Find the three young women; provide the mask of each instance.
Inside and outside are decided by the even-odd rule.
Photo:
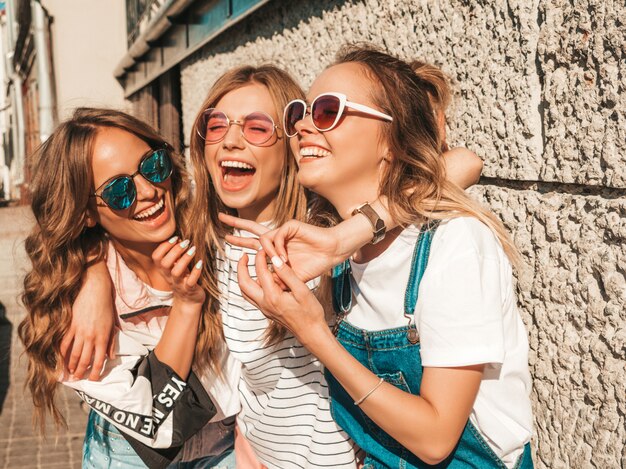
[[[283,128],[279,123],[284,107],[290,100],[303,98],[303,93],[286,73],[272,66],[241,68],[228,72],[218,80],[209,92],[195,121],[191,142],[190,153],[196,187],[191,209],[195,223],[190,237],[204,266],[200,282],[208,294],[207,305],[222,324],[215,323],[204,333],[215,339],[223,336],[230,352],[242,366],[238,387],[241,409],[237,418],[239,427],[263,463],[271,467],[356,467],[355,444],[330,416],[327,385],[320,362],[290,333],[273,321],[269,321],[241,295],[237,279],[238,265],[244,251],[226,241],[231,232],[217,219],[220,212],[230,213],[270,227],[279,226],[289,219],[305,220],[308,211],[306,195],[297,181],[297,166]],[[454,151],[446,158],[465,168],[466,154]],[[462,182],[475,180],[479,169],[474,172],[461,170]],[[360,229],[366,236],[370,229],[363,225]],[[351,251],[360,246],[356,236]]]

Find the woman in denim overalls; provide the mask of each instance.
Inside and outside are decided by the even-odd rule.
[[[414,73],[411,65],[376,49],[359,46],[343,49],[334,64],[312,83],[306,110],[285,109],[285,131],[299,148],[299,181],[328,200],[341,218],[357,217],[373,224],[373,241],[356,252],[351,260],[333,268],[332,297],[336,318],[333,330],[328,329],[322,306],[295,274],[276,254],[288,254],[290,240],[315,236],[332,237],[334,232],[292,222],[282,233],[271,233],[265,238],[276,240],[274,247],[265,243],[275,273],[289,289],[280,289],[262,256],[256,256],[257,283],[251,280],[242,264],[239,270],[240,289],[271,318],[285,325],[326,367],[334,418],[364,451],[364,467],[533,468],[530,452],[531,420],[526,332],[515,305],[510,261],[518,254],[499,220],[445,181],[440,157],[443,145],[432,103],[445,103],[446,85],[427,75]],[[386,202],[393,220],[402,226],[384,235],[380,219],[362,204],[375,200]],[[339,250],[342,239],[334,239]]]

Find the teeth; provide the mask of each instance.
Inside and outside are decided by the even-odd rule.
[[[134,216],[135,219],[143,219],[148,217],[152,215],[162,208],[164,205],[164,198],[162,198],[159,202],[148,209],[145,210]]]
[[[308,146],[306,147],[302,147],[300,150],[300,155],[303,157],[313,156],[318,157],[324,157],[329,156],[332,154],[330,152],[326,150],[319,147],[312,146]]]
[[[246,163],[239,161],[231,161],[227,160],[221,162],[221,167],[237,168],[244,169],[248,169],[252,170],[256,168]]]

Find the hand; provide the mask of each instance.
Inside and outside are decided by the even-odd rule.
[[[204,290],[198,283],[202,270],[202,261],[198,261],[190,270],[190,264],[194,258],[195,250],[195,246],[188,249],[189,241],[184,241],[181,243],[167,241],[160,244],[155,250],[152,255],[152,259],[159,268],[161,273],[168,282],[173,292],[174,300],[183,305],[186,304],[193,306],[202,305],[206,297]]]
[[[257,282],[250,277],[247,266],[248,256],[244,254],[238,264],[238,280],[241,291],[249,301],[259,308],[267,317],[279,323],[291,331],[302,344],[306,346],[312,343],[320,330],[328,330],[324,315],[324,309],[303,281],[299,279],[293,270],[279,259],[274,262],[274,271],[291,291],[285,291],[275,282],[267,264],[265,256],[262,251],[256,256],[256,264]]]
[[[105,262],[101,261],[89,267],[85,272],[81,288],[72,306],[72,319],[70,328],[63,338],[60,345],[60,352],[65,361],[67,370],[72,378],[81,379],[91,364],[91,368],[88,379],[98,381],[107,356],[112,359],[115,355],[113,350],[115,333],[114,327],[116,316],[113,301],[113,285]]]
[[[230,235],[226,235],[226,240],[232,244],[253,249],[258,249],[262,247],[275,265],[277,259],[288,262],[296,276],[301,280],[305,282],[313,279],[328,271],[351,255],[361,245],[354,242],[349,245],[349,241],[358,241],[357,237],[347,236],[342,236],[342,229],[343,223],[334,228],[322,228],[294,220],[289,221],[275,230],[270,230],[266,227],[255,222],[220,213],[219,217],[221,221],[235,228],[247,231],[258,236],[258,238],[246,238]],[[365,239],[371,238],[371,228],[365,220]]]

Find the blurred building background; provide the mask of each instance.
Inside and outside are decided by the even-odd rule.
[[[126,108],[123,91],[111,73],[126,50],[125,0],[9,0],[0,3],[2,9],[0,22],[3,59],[0,68],[2,91],[0,95],[0,130],[2,134],[2,146],[0,160],[0,203],[11,201],[27,202],[29,175],[24,165],[25,157],[47,138],[61,119],[65,118],[77,107],[87,105],[109,106],[119,108]]]
[[[536,435],[533,444],[537,468],[626,467],[626,162],[626,7],[623,0],[444,1],[398,0],[10,0],[2,3],[3,89],[0,100],[2,200],[23,200],[29,177],[23,169],[24,158],[74,106],[89,103],[125,108],[155,125],[175,146],[187,146],[193,120],[207,91],[217,77],[233,66],[274,62],[291,72],[306,89],[344,41],[370,41],[406,58],[421,58],[441,66],[453,79],[457,96],[449,117],[449,143],[468,146],[485,160],[484,178],[471,192],[501,217],[524,256],[525,266],[517,275],[518,299],[529,332]]]

